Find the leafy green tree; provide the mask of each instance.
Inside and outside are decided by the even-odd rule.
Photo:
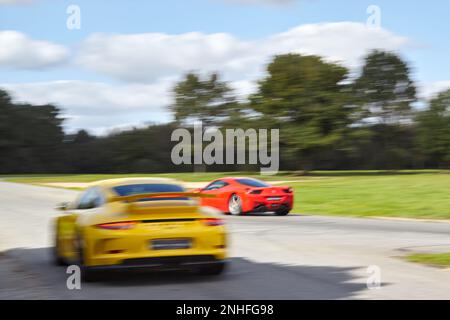
[[[89,134],[89,132],[85,130],[79,130],[73,138],[73,143],[77,144],[81,144],[88,143],[96,139],[95,138],[95,137]]]
[[[348,70],[340,65],[326,62],[317,56],[305,56],[297,54],[277,55],[267,68],[267,77],[260,81],[258,92],[251,97],[251,107],[262,116],[257,120],[262,127],[280,127],[281,147],[284,151],[283,158],[289,161],[294,161],[304,169],[313,169],[314,155],[323,151],[328,148],[338,148],[349,121],[349,108],[347,108],[347,86],[343,83],[347,78]]]
[[[236,106],[236,100],[231,89],[226,82],[220,80],[218,73],[213,73],[203,80],[198,74],[192,73],[188,73],[181,82],[178,83],[173,90],[174,96],[174,103],[170,106],[170,110],[174,113],[176,122],[194,120],[202,121],[205,126],[216,125],[226,119],[230,114],[230,110]]]
[[[39,106],[27,104],[16,104],[12,102],[8,94],[0,90],[0,151],[2,155],[0,159],[0,171],[9,173],[44,172],[48,170],[56,172],[64,169],[64,163],[62,160],[62,153],[64,134],[62,128],[62,120],[59,116],[59,111],[55,106],[49,105],[45,105]]]
[[[107,150],[100,148],[97,142],[99,139],[91,135],[85,130],[79,130],[76,134],[70,135],[66,135],[65,140],[66,162],[69,166],[68,170],[77,173],[95,173],[100,172],[100,168],[104,169],[108,167],[109,160],[99,164],[98,158],[106,154]]]
[[[394,53],[375,50],[370,53],[365,59],[365,63],[360,76],[356,80],[354,84],[354,94],[356,102],[360,105],[361,109],[357,119],[362,120],[368,118],[377,118],[383,123],[396,123],[402,120],[407,119],[411,116],[412,105],[416,100],[416,88],[410,76],[410,69],[407,63]]]
[[[14,144],[14,140],[10,133],[11,123],[11,116],[10,118],[11,110],[11,99],[6,91],[0,90],[0,155],[2,155],[0,158],[0,165],[3,168],[0,168],[0,172],[8,172],[8,167],[5,168],[5,166],[9,166],[9,162],[6,156],[13,146]]]
[[[442,92],[435,98],[430,101],[429,108],[419,113],[416,119],[418,128],[418,141],[420,148],[429,158],[428,162],[433,166],[446,167],[450,167],[450,88],[449,90]]]

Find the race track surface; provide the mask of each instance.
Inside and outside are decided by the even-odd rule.
[[[286,217],[277,217],[269,215],[257,215],[238,217],[226,217],[231,239],[231,251],[230,268],[223,276],[215,277],[198,276],[181,272],[159,273],[114,273],[95,283],[83,283],[81,290],[68,290],[66,284],[67,276],[65,267],[52,266],[49,251],[52,235],[50,230],[52,218],[58,214],[53,208],[57,203],[72,200],[76,195],[75,191],[10,183],[0,181],[0,299],[266,299],[450,299],[450,271],[406,262],[401,258],[406,252],[450,251],[450,223],[380,220],[291,215]],[[374,265],[381,269],[381,288],[373,290],[367,289],[367,268]]]

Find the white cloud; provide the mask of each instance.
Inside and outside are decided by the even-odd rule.
[[[125,123],[136,124],[150,121],[159,122],[167,122],[170,117],[166,107],[170,103],[169,96],[170,81],[163,81],[158,84],[151,85],[141,84],[115,85],[95,82],[73,81],[56,81],[47,82],[16,84],[0,84],[0,87],[10,92],[15,102],[27,102],[35,104],[42,104],[53,103],[63,109],[63,117],[67,118],[66,128],[70,131],[86,128],[92,130],[96,133],[102,133],[109,127],[121,126]]]
[[[131,81],[152,81],[161,77],[177,75],[181,72],[196,69],[206,70],[224,68],[229,70],[242,68],[237,57],[244,55],[250,50],[248,44],[240,42],[228,34],[219,34],[205,35],[201,33],[193,32],[180,35],[170,35],[158,33],[153,33],[129,35],[109,35],[97,34],[90,37],[83,44],[78,57],[78,63],[86,68],[124,80]]]
[[[16,31],[0,31],[0,48],[2,48],[0,52],[0,67],[4,67],[14,69],[41,69],[58,64],[64,61],[68,58],[69,52],[65,47],[46,41],[33,40],[24,34]]]
[[[115,85],[98,82],[78,81],[73,80],[29,83],[7,84],[0,84],[0,88],[9,92],[15,102],[32,103],[38,105],[53,104],[61,108],[62,116],[66,119],[65,128],[69,133],[82,129],[87,129],[96,134],[103,134],[115,129],[125,129],[131,127],[139,127],[149,122],[164,123],[173,119],[167,107],[172,103],[170,91],[177,79],[168,78],[162,80],[156,84],[127,84]],[[243,80],[230,83],[232,87],[236,90],[236,94],[243,99],[256,90],[256,81]]]
[[[340,62],[349,67],[356,67],[362,63],[362,58],[372,49],[397,50],[409,44],[409,40],[407,38],[395,35],[388,31],[383,29],[368,28],[365,24],[350,22],[341,22],[337,23],[329,23],[302,25],[280,34],[275,35],[266,41],[265,45],[266,52],[281,53],[289,52],[318,55],[322,56],[331,61],[335,61]]]
[[[450,80],[446,81],[439,81],[423,86],[419,92],[420,97],[427,100],[431,99],[435,97],[440,93],[446,90],[450,90]]]
[[[361,62],[361,58],[371,49],[397,50],[408,44],[408,39],[393,34],[387,30],[367,28],[365,24],[349,22],[302,25],[279,34],[253,41],[243,41],[225,33],[205,34],[196,32],[177,35],[171,35],[159,33],[151,33],[127,35],[117,35],[95,34],[88,38],[81,46],[77,60],[80,65],[88,69],[126,81],[151,82],[161,77],[172,76],[192,70],[217,71],[224,73],[228,80],[241,80],[258,75],[262,72],[265,65],[273,55],[291,52],[320,55],[329,60],[341,62],[350,67],[355,67]]]
[[[0,0],[0,5],[7,5],[24,4],[29,4],[35,1],[33,0]]]
[[[203,72],[218,71],[224,74],[241,98],[256,90],[256,81],[262,74],[266,65],[273,55],[291,52],[323,55],[327,60],[340,61],[350,67],[358,66],[368,50],[376,48],[390,50],[400,49],[408,44],[408,40],[384,30],[367,29],[364,24],[348,22],[303,25],[278,34],[254,41],[244,41],[225,33],[205,34],[196,32],[177,35],[154,33],[127,35],[111,35],[97,34],[90,37],[80,45],[75,62],[87,69],[122,80],[131,82],[119,84],[110,84],[82,81],[60,81],[20,84],[5,84],[0,86],[11,92],[16,101],[24,101],[36,104],[54,103],[64,109],[64,116],[68,118],[66,125],[69,131],[85,128],[93,130],[97,133],[104,133],[108,128],[151,121],[162,122],[172,119],[167,107],[170,103],[170,89],[183,72],[198,70]],[[9,59],[8,65],[23,66],[28,61],[32,66],[45,65],[42,61],[59,61],[68,53],[62,48],[58,59],[22,58],[27,55],[47,56],[41,48],[41,42],[36,43],[17,33],[11,38],[18,37],[31,42],[39,50],[32,50],[24,44],[14,55],[0,53],[0,67]],[[56,45],[43,43],[51,47]]]
[[[239,100],[244,101],[248,98],[248,96],[252,94],[257,92],[257,88],[258,88],[256,79],[252,80],[248,80],[232,81],[230,85]]]

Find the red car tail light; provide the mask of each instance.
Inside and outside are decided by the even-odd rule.
[[[217,218],[207,218],[202,220],[202,222],[207,226],[221,226],[225,224],[224,220]]]
[[[128,221],[126,222],[120,222],[108,223],[104,224],[96,225],[97,228],[111,230],[128,230],[134,228],[136,224],[136,222]]]
[[[285,194],[286,193],[293,193],[293,189],[290,187],[286,189],[284,189]]]

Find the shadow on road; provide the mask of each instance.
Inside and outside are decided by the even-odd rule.
[[[261,299],[348,299],[363,290],[367,290],[364,278],[356,282],[351,268],[308,266],[291,266],[269,263],[257,263],[241,258],[231,258],[229,267],[225,274],[217,277],[195,275],[183,272],[115,272],[94,283],[83,283],[81,290],[68,290],[66,284],[68,276],[65,267],[58,267],[51,264],[50,248],[38,249],[13,249],[0,256],[0,279],[7,279],[0,282],[0,299],[115,299]]]
[[[238,216],[232,216],[235,217],[243,218],[248,217],[277,217],[280,219],[286,219],[296,217],[304,216],[305,215],[295,214],[291,214],[284,216],[279,216],[277,215],[273,212],[249,212]]]

